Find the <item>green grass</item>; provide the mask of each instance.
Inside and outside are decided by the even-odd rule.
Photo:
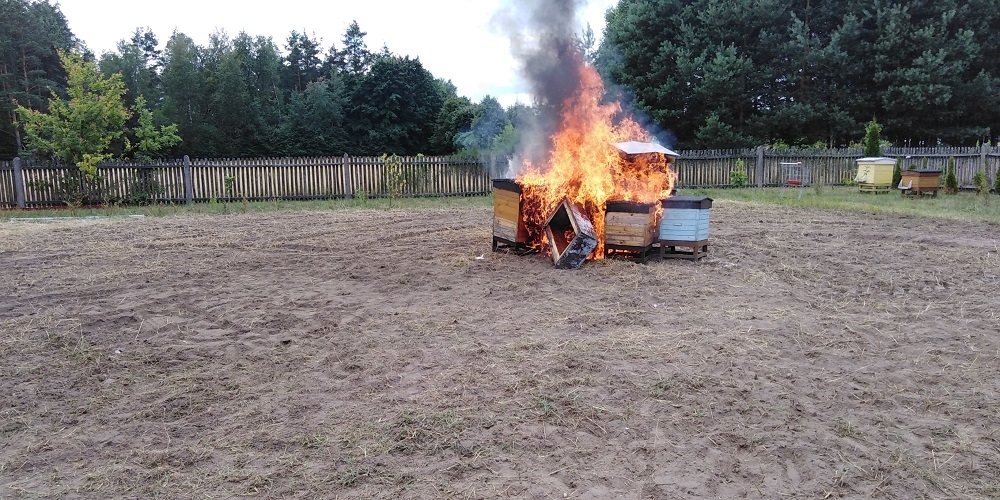
[[[391,209],[471,207],[492,207],[492,196],[469,197],[399,198],[392,200],[385,198],[365,198],[294,201],[262,201],[204,202],[187,205],[112,206],[91,208],[55,208],[20,210],[0,210],[0,221],[18,218],[70,217],[124,217],[132,215],[140,215],[155,217],[185,214],[217,214],[254,213],[280,211],[301,211],[367,209]]]
[[[970,191],[947,196],[941,189],[937,197],[903,197],[895,190],[885,194],[859,193],[857,187],[839,186],[815,186],[804,188],[802,198],[798,199],[798,189],[788,189],[781,198],[781,188],[697,189],[678,190],[678,195],[705,195],[717,200],[729,200],[749,203],[850,211],[878,214],[890,214],[1000,224],[1000,196],[992,195],[978,196]]]

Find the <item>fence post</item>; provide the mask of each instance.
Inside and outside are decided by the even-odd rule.
[[[349,199],[353,197],[353,190],[351,178],[351,170],[350,166],[351,164],[349,155],[345,152],[343,159],[343,177],[344,183],[345,197]]]
[[[184,155],[183,160],[183,172],[185,195],[185,200],[187,204],[193,204],[193,176],[191,163],[188,155]]]
[[[15,198],[18,208],[22,209],[26,208],[25,191],[24,179],[21,164],[21,160],[19,157],[15,157],[12,162],[13,168],[13,178],[14,182]]]
[[[764,173],[764,146],[759,146],[757,149],[756,174],[756,183],[758,188],[762,188],[764,185],[763,179]]]

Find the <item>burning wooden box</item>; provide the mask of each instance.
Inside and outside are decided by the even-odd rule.
[[[713,199],[706,197],[682,196],[676,196],[662,200],[663,212],[659,228],[659,242],[660,258],[685,258],[697,260],[702,257],[708,252],[709,236],[709,212]],[[677,250],[678,247],[685,248],[690,248],[690,252]]]
[[[892,187],[892,179],[894,166],[896,162],[894,159],[885,157],[866,157],[857,160],[858,166],[858,173],[855,178],[859,188],[859,192],[871,192],[875,193],[884,192],[889,192]]]
[[[580,267],[591,253],[597,248],[598,240],[593,224],[581,208],[568,200],[563,200],[556,206],[547,219],[544,227],[555,267],[561,269],[574,269]]]
[[[525,249],[528,241],[528,233],[522,215],[522,191],[521,186],[511,179],[495,179],[492,181],[494,192],[493,250],[497,251],[500,247],[517,251]]]
[[[606,205],[604,233],[604,257],[620,253],[644,262],[652,251],[658,238],[657,217],[657,204],[622,201],[609,201]]]
[[[941,170],[912,170],[902,170],[902,177],[897,189],[900,189],[901,195],[912,194],[920,195],[927,193],[936,196],[940,182]]]

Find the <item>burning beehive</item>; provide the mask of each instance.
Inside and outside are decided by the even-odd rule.
[[[496,251],[501,248],[517,251],[525,250],[528,242],[528,232],[521,213],[521,188],[513,179],[495,179],[492,181],[494,192],[493,250]]]
[[[581,227],[592,226],[596,243],[584,260],[603,258],[605,247],[605,216],[608,201],[620,201],[654,204],[671,193],[676,176],[670,167],[676,154],[652,142],[652,137],[636,122],[624,114],[619,103],[604,101],[604,85],[595,68],[583,63],[582,54],[574,50],[572,39],[557,43],[560,49],[540,51],[540,55],[562,54],[568,57],[550,68],[559,68],[554,77],[564,83],[575,79],[575,85],[557,86],[543,108],[553,110],[552,121],[555,125],[547,139],[545,154],[527,155],[540,160],[523,160],[514,168],[521,173],[514,178],[520,190],[519,204],[520,220],[527,234],[524,244],[540,251],[552,254],[554,262],[561,267],[568,249],[575,248],[566,231],[572,229],[573,237],[579,237]],[[510,225],[499,224],[510,238]],[[573,263],[582,264],[583,260],[574,258]],[[496,219],[494,237],[498,237]]]
[[[622,254],[644,262],[653,249],[653,245],[658,239],[657,215],[659,211],[658,203],[647,203],[620,201],[609,201],[607,205],[605,217],[604,236],[604,257],[615,254]]]

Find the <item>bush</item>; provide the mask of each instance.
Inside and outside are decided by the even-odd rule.
[[[745,168],[745,163],[742,159],[738,159],[735,166],[729,173],[730,179],[730,183],[732,187],[745,187],[748,183],[748,175]]]
[[[994,181],[994,193],[1000,195],[1000,168],[999,166],[995,174]]]
[[[975,173],[972,180],[976,191],[977,195],[987,195],[989,192],[989,185],[986,176],[984,172],[980,171]]]
[[[880,133],[882,129],[873,116],[873,119],[866,126],[866,130],[864,142],[864,156],[869,157],[877,157],[881,156],[881,148]]]
[[[959,189],[957,178],[955,172],[955,162],[954,157],[950,157],[945,178],[945,189],[946,193],[953,194],[957,193]]]

